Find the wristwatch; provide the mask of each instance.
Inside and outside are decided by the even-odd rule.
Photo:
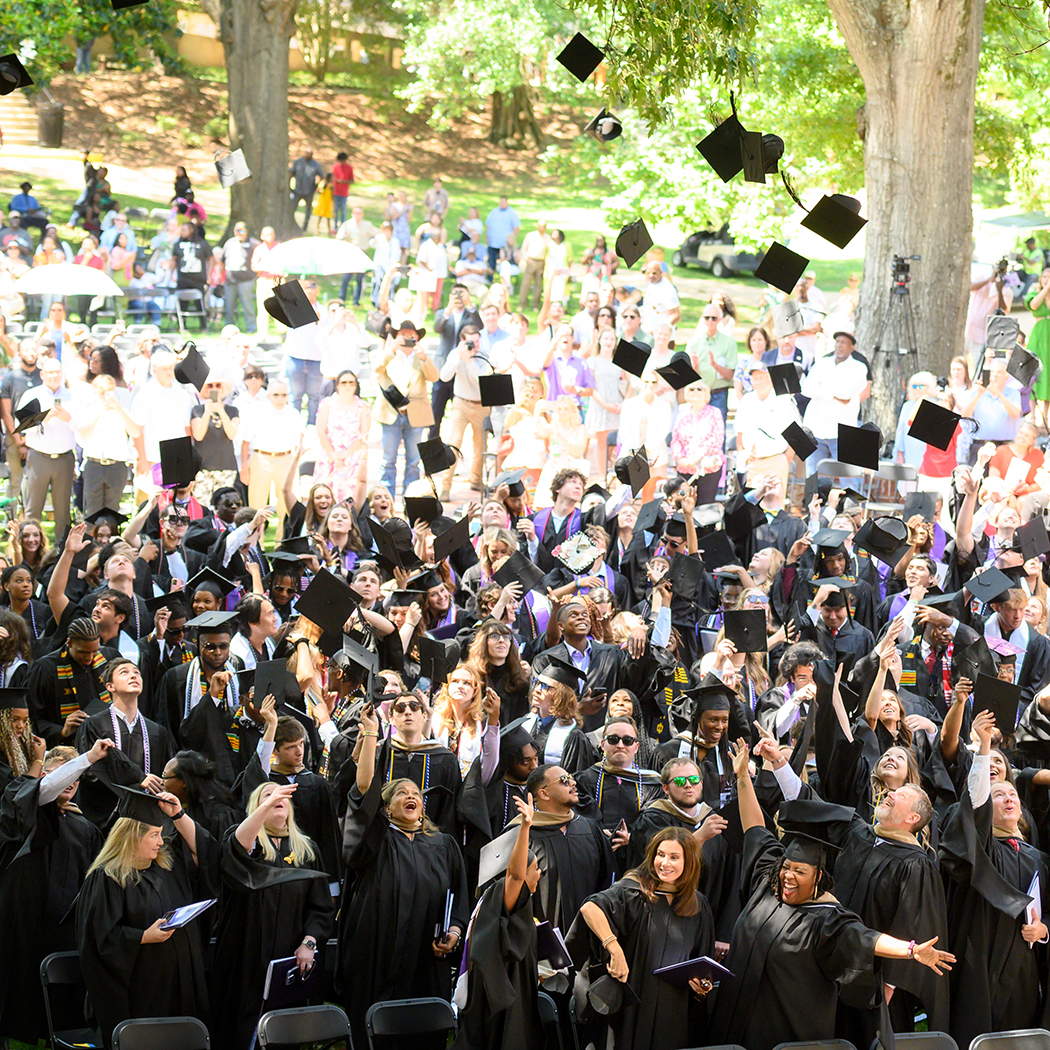
[[[310,950],[316,952],[317,947],[317,943],[315,939],[309,936],[308,936],[303,939],[302,944]]]

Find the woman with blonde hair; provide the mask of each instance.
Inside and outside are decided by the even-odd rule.
[[[755,552],[747,568],[747,572],[755,586],[768,594],[773,580],[780,571],[786,559],[784,553],[775,547],[765,547]]]
[[[11,541],[12,565],[25,564],[36,574],[48,554],[48,541],[38,520],[29,518],[17,523],[9,522],[7,526]]]
[[[476,596],[478,591],[492,581],[497,565],[519,549],[518,539],[515,533],[506,528],[491,527],[486,529],[481,534],[477,548],[479,559],[478,564],[472,566],[463,574],[461,582],[463,588]]]
[[[168,792],[151,795],[136,788],[124,788],[117,817],[99,854],[90,867],[77,903],[78,946],[87,994],[106,1047],[111,1046],[111,1032],[122,1020],[145,1017],[193,1016],[211,1024],[202,953],[201,919],[193,920],[178,928],[165,928],[165,916],[174,909],[215,896],[216,888],[208,877],[217,862],[214,841],[185,814],[177,798]],[[166,841],[163,831],[170,820],[178,835]]]
[[[325,945],[334,927],[335,910],[326,875],[317,869],[321,859],[316,845],[296,824],[293,802],[296,785],[260,784],[250,795],[245,819],[225,836],[221,850],[224,891],[223,912],[217,938],[213,987],[216,1014],[212,1032],[224,1046],[246,1050],[251,1045],[261,1010],[267,968],[271,960],[295,957],[304,977],[316,966],[318,946]]]
[[[474,666],[468,663],[462,663],[451,672],[435,698],[431,726],[433,737],[456,755],[459,762],[461,774],[465,776],[475,758],[480,755],[483,782],[487,784],[494,773],[499,760],[499,731],[500,697],[491,687],[487,686]]]
[[[525,469],[530,483],[534,484],[542,470],[546,457],[545,442],[537,435],[537,422],[536,407],[545,398],[546,388],[542,377],[526,377],[521,383],[516,404],[509,409],[504,421],[504,429],[497,461],[497,470]]]
[[[581,421],[578,407],[572,396],[562,395],[554,401],[541,401],[535,406],[536,422],[536,435],[547,442],[547,458],[539,477],[533,503],[535,509],[542,509],[552,504],[551,483],[558,472],[566,468],[580,471],[586,479],[590,473],[590,464],[587,455],[590,438],[586,427]]]
[[[1025,608],[1024,618],[1027,623],[1041,634],[1045,635],[1047,630],[1047,606],[1045,598],[1034,595],[1029,598]]]

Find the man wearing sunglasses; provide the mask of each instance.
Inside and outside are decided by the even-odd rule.
[[[170,591],[174,580],[178,579],[184,584],[204,566],[205,555],[194,550],[187,549],[184,540],[191,520],[184,510],[172,504],[163,511],[160,521],[160,541],[152,553],[144,547],[142,556],[150,562],[154,578],[165,592]]]
[[[602,756],[598,762],[580,774],[578,781],[582,806],[585,812],[599,822],[617,855],[617,868],[622,875],[631,828],[646,805],[660,796],[660,781],[657,772],[636,767],[635,761],[639,747],[639,731],[633,718],[625,716],[607,722],[604,728],[601,743]]]

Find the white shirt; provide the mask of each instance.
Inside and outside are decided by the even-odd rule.
[[[350,369],[357,375],[360,370],[360,331],[355,327],[345,324],[341,330],[334,329],[320,339],[321,354],[320,361],[321,374],[326,378],[335,379],[341,370]]]
[[[62,419],[52,418],[23,432],[28,448],[44,454],[58,454],[72,451],[75,443],[73,427]],[[56,404],[56,394],[43,384],[26,390],[15,409],[24,409],[32,400],[38,400],[41,411],[49,411]]]
[[[490,375],[507,370],[511,363],[509,355],[505,354],[501,346],[498,344],[489,348],[486,361],[480,354],[474,357],[460,356],[458,350],[453,351],[439,373],[441,381],[446,383],[454,379],[454,396],[473,401],[480,401],[481,397],[478,379],[479,375]]]
[[[592,337],[596,324],[595,319],[584,309],[571,319],[570,323],[574,333],[574,341],[581,347],[586,347]]]
[[[78,405],[72,421],[77,431],[77,442],[83,450],[85,457],[89,459],[114,459],[120,461],[127,461],[129,454],[129,440],[123,419],[116,410],[108,410],[98,397],[94,396],[91,400],[84,400]],[[83,430],[94,422],[95,425],[89,436],[84,436]]]
[[[433,238],[428,238],[420,246],[417,256],[417,262],[441,279],[447,276],[449,259],[447,245],[436,243]]]
[[[131,412],[132,418],[142,426],[146,458],[152,464],[160,461],[159,441],[187,436],[191,411],[196,401],[183,385],[175,383],[166,388],[152,378],[136,395]]]
[[[839,424],[858,426],[859,396],[868,382],[865,365],[851,355],[838,364],[832,354],[815,362],[811,370],[803,379],[801,385],[801,395],[811,399],[805,413],[804,422],[817,438],[837,438]]]
[[[639,311],[643,329],[653,333],[660,324],[669,323],[670,311],[679,306],[679,292],[666,276],[656,283],[648,282]]]
[[[788,444],[781,435],[790,423],[800,421],[793,396],[770,393],[763,401],[753,389],[742,397],[737,407],[735,425],[736,433],[742,440],[742,452],[750,452],[758,459],[785,453]]]
[[[283,348],[286,355],[301,360],[320,361],[321,353],[318,324],[314,322],[297,328],[289,328],[286,333]],[[317,305],[313,304],[314,311],[320,319],[321,311]]]
[[[301,414],[289,404],[278,410],[269,404],[253,411],[241,428],[240,441],[249,443],[252,452],[285,453],[296,449],[303,433],[303,420]]]

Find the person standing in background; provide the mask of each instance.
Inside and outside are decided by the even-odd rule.
[[[353,166],[349,163],[347,152],[339,152],[332,170],[332,196],[334,212],[334,220],[337,227],[346,221],[347,215],[347,201],[350,186],[355,182]]]

